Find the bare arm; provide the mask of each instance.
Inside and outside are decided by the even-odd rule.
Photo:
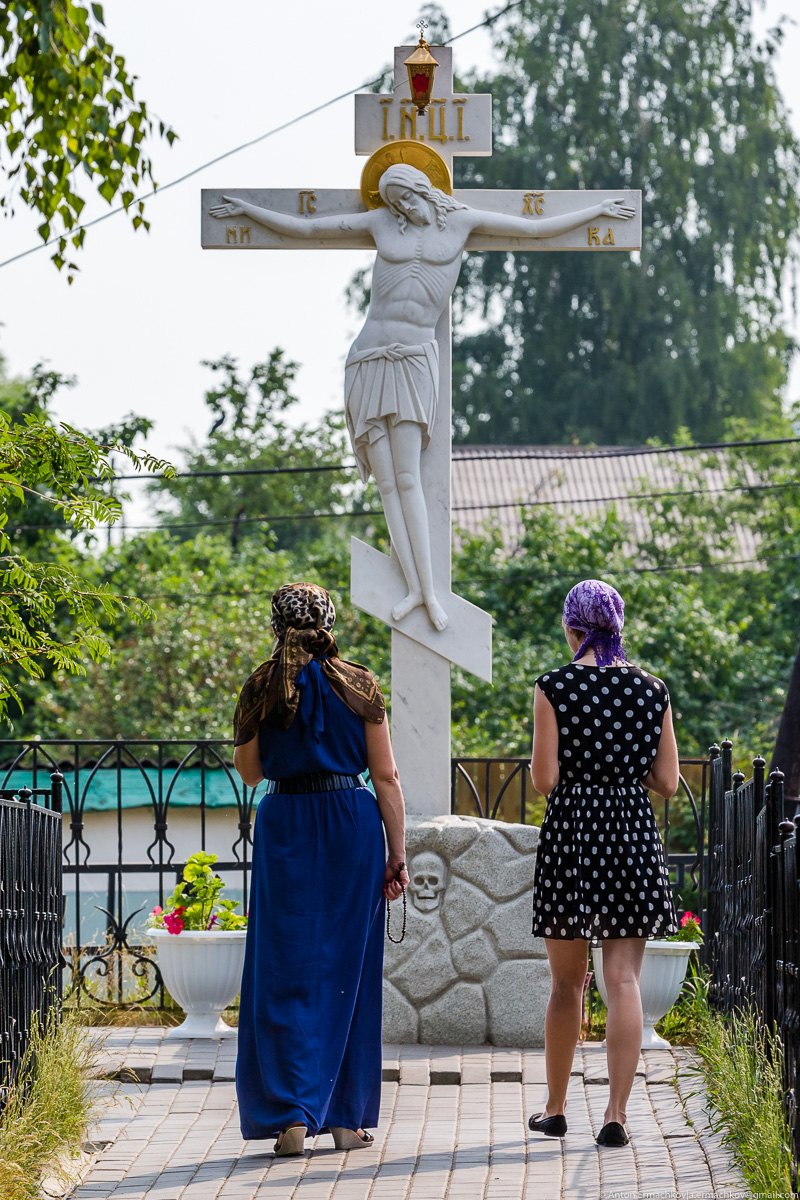
[[[650,772],[642,782],[644,787],[655,792],[666,799],[674,795],[678,788],[680,778],[678,749],[674,731],[671,704],[669,704],[665,712],[659,744],[655,759]]]
[[[388,725],[388,721],[385,717],[382,723],[365,722],[365,732],[367,752],[367,763],[386,834],[388,853],[386,868],[384,893],[390,900],[399,898],[403,886],[407,886],[409,879],[406,869],[402,871],[399,883],[396,878],[399,865],[405,862],[405,807],[398,773],[392,750]]]
[[[262,208],[235,197],[223,196],[226,203],[212,207],[209,211],[216,219],[227,219],[245,215],[275,232],[298,238],[311,238],[325,235],[332,238],[349,236],[356,231],[371,230],[372,212],[313,217],[309,219]]]
[[[263,780],[263,776],[259,752],[259,742],[258,733],[248,742],[234,748],[234,766],[244,783],[249,787],[255,787]]]
[[[473,210],[478,219],[473,228],[474,232],[489,234],[508,234],[533,238],[546,238],[570,231],[595,218],[603,215],[613,218],[627,220],[634,216],[636,210],[621,200],[605,200],[580,210],[548,218],[530,218],[490,212],[483,210]]]
[[[534,730],[532,759],[530,768],[532,781],[536,790],[548,796],[554,788],[559,778],[558,747],[558,726],[555,711],[551,703],[537,685],[534,694]]]

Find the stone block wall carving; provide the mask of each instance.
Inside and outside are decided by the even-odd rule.
[[[543,940],[531,937],[532,889],[538,828],[466,817],[445,816],[432,818],[409,818],[406,845],[409,874],[408,927],[405,940],[399,946],[387,941],[384,976],[384,1039],[389,1042],[416,1042],[453,1045],[490,1043],[503,1046],[534,1047],[544,1045],[544,1010],[549,996],[550,976]],[[392,907],[393,933],[399,927],[397,903]]]

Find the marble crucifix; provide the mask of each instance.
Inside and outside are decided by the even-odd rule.
[[[359,189],[209,189],[202,192],[202,246],[211,249],[375,248],[370,308],[364,325],[349,352],[345,369],[345,407],[349,433],[362,479],[377,479],[393,547],[390,557],[354,537],[351,543],[351,597],[354,604],[392,627],[392,725],[394,748],[410,813],[446,814],[450,805],[450,664],[491,681],[491,616],[454,593],[451,586],[451,298],[465,250],[581,250],[593,253],[641,247],[641,193],[624,189],[593,191],[451,189],[454,155],[491,155],[491,96],[452,94],[452,49],[430,47],[438,65],[431,100],[422,115],[412,103],[404,61],[415,47],[396,47],[394,93],[356,95],[356,154],[369,155]]]

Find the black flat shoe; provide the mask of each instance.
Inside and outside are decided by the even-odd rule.
[[[629,1144],[629,1138],[622,1124],[615,1122],[609,1122],[602,1127],[596,1139],[597,1144],[603,1146],[621,1147]]]
[[[551,1137],[564,1137],[567,1131],[567,1123],[564,1114],[558,1114],[548,1117],[543,1114],[538,1114],[529,1118],[528,1125],[529,1129],[535,1132],[541,1133]]]

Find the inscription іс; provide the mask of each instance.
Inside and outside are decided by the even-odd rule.
[[[316,202],[317,198],[315,192],[310,190],[299,191],[299,212],[311,214],[316,211]]]

